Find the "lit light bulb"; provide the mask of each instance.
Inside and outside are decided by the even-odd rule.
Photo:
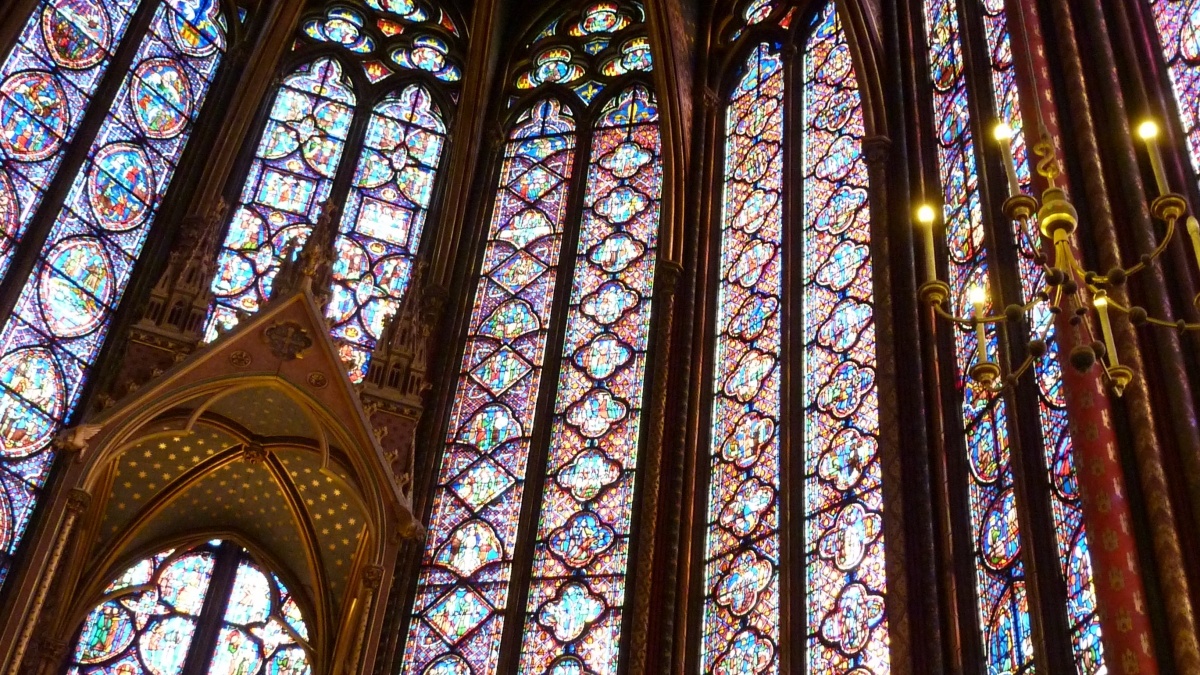
[[[1099,309],[1100,308],[1106,308],[1108,305],[1108,301],[1106,295],[1101,295],[1097,294],[1093,299],[1094,306]]]
[[[932,224],[936,218],[936,213],[932,206],[926,204],[919,207],[917,213],[917,221],[926,225]]]
[[[968,299],[973,305],[977,306],[985,304],[987,300],[987,292],[985,288],[980,285],[969,287],[968,292]]]
[[[1159,128],[1156,122],[1152,120],[1145,120],[1138,127],[1137,132],[1140,138],[1144,140],[1150,140],[1156,138],[1159,133]]]
[[[1142,122],[1137,129],[1138,136],[1145,142],[1158,191],[1160,195],[1165,195],[1170,192],[1167,182],[1159,147],[1156,140],[1159,134],[1159,127],[1155,121],[1149,119]]]
[[[994,138],[998,141],[1004,141],[1011,140],[1014,136],[1014,130],[1010,125],[1002,121],[995,126],[994,133]]]

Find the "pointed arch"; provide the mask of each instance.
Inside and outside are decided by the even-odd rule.
[[[342,159],[358,100],[341,60],[327,56],[298,67],[284,79],[273,99],[268,120],[263,131],[220,254],[211,287],[216,303],[207,328],[207,340],[215,339],[219,327],[236,325],[238,312],[255,313],[270,295],[271,283],[284,255],[305,242],[332,190]]]
[[[423,673],[431,663],[459,664],[479,673],[494,673],[509,595],[522,500],[559,268],[570,186],[575,164],[577,122],[557,99],[546,99],[534,104],[519,117],[506,145],[459,377],[437,484],[422,568],[418,579],[404,659],[404,673]],[[441,561],[436,552],[482,517],[497,535],[497,559],[482,567],[462,564],[462,555]]]
[[[38,253],[33,269],[0,333],[0,447],[4,450],[0,471],[4,505],[0,528],[0,582],[4,579],[54,459],[50,441],[73,412],[156,215],[226,51],[229,20],[216,0],[165,0],[155,10],[123,79]]]

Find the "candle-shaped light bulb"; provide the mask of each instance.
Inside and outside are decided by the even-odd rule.
[[[937,275],[934,248],[933,229],[936,213],[932,205],[924,204],[918,208],[916,215],[917,220],[920,226],[923,241],[926,272],[926,282],[935,282]]]
[[[1113,337],[1108,309],[1109,302],[1108,301],[1106,291],[1102,290],[1098,290],[1093,298],[1093,303],[1099,316],[1103,336],[1110,367],[1120,366],[1115,346],[1115,342]]]
[[[973,308],[971,317],[975,323],[977,345],[978,363],[988,363],[986,325],[984,321],[986,315],[987,291],[981,284],[968,289],[968,299]]]
[[[995,128],[993,133],[1000,146],[1008,182],[1009,197],[1020,194],[1021,190],[1012,150],[1013,140],[1015,136],[1013,128],[1005,122],[1000,122]]]
[[[1186,225],[1187,231],[1192,244],[1193,249],[1198,265],[1200,265],[1200,222],[1193,216],[1189,216]]]
[[[1137,131],[1138,135],[1146,144],[1149,157],[1156,182],[1159,194],[1164,195],[1170,192],[1166,179],[1165,172],[1157,139],[1160,131],[1157,123],[1152,120],[1146,120],[1139,125]]]

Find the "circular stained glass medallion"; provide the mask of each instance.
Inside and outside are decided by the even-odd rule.
[[[153,175],[148,159],[143,149],[136,145],[125,143],[115,143],[104,147],[97,153],[88,179],[89,199],[92,208],[102,227],[115,231],[124,231],[138,226],[148,211],[153,194]]]
[[[170,138],[179,134],[190,119],[192,100],[186,75],[176,61],[166,58],[153,58],[145,61],[137,67],[130,95],[134,115],[139,126],[146,135],[156,139]]]
[[[98,64],[106,55],[112,39],[111,26],[107,15],[99,3],[94,0],[52,0],[46,7],[42,16],[43,37],[54,61],[64,67],[74,69],[86,69]]]
[[[173,13],[172,30],[174,42],[185,54],[198,57],[207,56],[216,50],[224,47],[223,22],[220,13],[219,0],[169,0]]]
[[[30,455],[44,447],[56,429],[56,420],[61,415],[64,404],[63,383],[52,355],[46,348],[28,347],[11,352],[0,359],[0,454],[7,458],[22,458]]]
[[[23,161],[38,161],[51,155],[59,148],[68,129],[70,121],[66,97],[55,77],[49,71],[24,71],[13,75],[0,84],[0,145],[14,158]]]
[[[95,239],[87,237],[64,240],[51,251],[46,260],[49,268],[42,271],[39,286],[39,291],[43,315],[49,329],[56,337],[73,338],[90,333],[98,327],[106,315],[105,309],[112,301],[115,289],[107,257],[102,245]]]

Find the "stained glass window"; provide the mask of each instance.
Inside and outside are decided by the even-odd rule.
[[[334,271],[334,293],[327,313],[333,324],[333,335],[341,339],[343,360],[351,362],[351,379],[359,382],[365,373],[368,357],[382,331],[385,319],[394,313],[411,276],[413,261],[421,240],[445,139],[446,126],[427,88],[413,84],[379,102],[372,113],[343,215]]]
[[[615,78],[653,69],[639,4],[599,1],[552,20],[528,43],[524,69],[508,80],[515,91],[536,90],[517,111],[505,152],[444,451],[405,650],[403,672],[493,675],[501,669],[499,647],[506,630],[522,640],[517,667],[523,672],[614,673],[619,655],[648,341],[661,185],[657,103],[648,84],[625,83],[609,97],[600,97]],[[521,621],[506,623],[513,572],[533,569]],[[520,533],[520,516],[527,487],[534,489],[538,525],[535,532]],[[577,144],[591,148],[586,180],[572,180]],[[554,330],[566,330],[557,372],[547,372],[547,344],[558,344]],[[552,412],[543,419],[536,415],[545,382],[557,382]],[[564,309],[553,307],[562,268],[574,270]],[[535,94],[546,84],[567,85],[578,101]],[[525,484],[532,456],[547,467],[544,483]],[[535,540],[532,560],[516,552],[518,533]],[[558,26],[575,42],[564,44]],[[548,448],[533,442],[548,436]]]
[[[228,328],[236,324],[239,313],[255,313],[270,294],[270,285],[284,255],[304,243],[331,192],[353,118],[356,97],[339,61],[325,57],[300,68],[284,80],[275,97],[270,114],[221,252],[212,286],[217,305],[210,318],[207,338],[215,339],[219,325]]]
[[[447,134],[446,96],[454,102],[462,72],[455,49],[461,35],[451,15],[420,0],[373,0],[364,7],[329,6],[311,13],[301,22],[296,47],[327,53],[330,43],[340,50],[336,57],[323,55],[288,75],[278,90],[229,228],[212,286],[217,302],[206,329],[206,341],[236,324],[240,315],[255,313],[270,295],[271,284],[285,255],[296,255],[328,204],[340,210],[328,319],[352,381],[361,382],[386,320],[395,312],[408,286],[430,209]],[[360,68],[371,86],[356,92],[352,70]],[[365,125],[353,125],[356,116],[368,116]]]
[[[650,322],[662,182],[657,104],[651,92],[637,85],[608,102],[595,126],[567,323],[543,494],[521,652],[521,670],[541,673],[553,664],[566,672],[614,673],[619,653],[636,468]]]
[[[518,121],[508,142],[486,248],[446,442],[404,661],[406,673],[423,673],[432,662],[449,672],[469,668],[478,673],[493,673],[503,625],[534,418],[544,362],[549,318],[558,274],[570,176],[574,167],[575,120],[559,101],[551,99],[534,104]]]
[[[977,609],[983,641],[985,664],[989,673],[1019,672],[1032,667],[1033,648],[1012,469],[1006,405],[1002,397],[972,382],[966,374],[977,352],[975,333],[968,327],[956,329],[956,382],[962,398],[962,421],[966,436],[970,518],[975,552]],[[970,126],[970,112],[958,13],[953,0],[924,0],[934,99],[934,118],[937,129],[939,171],[943,192],[952,310],[961,317],[973,311],[967,297],[971,288],[990,288],[974,141]],[[988,354],[996,355],[999,345],[994,329],[987,330]]]
[[[709,495],[705,552],[702,672],[779,673],[780,544],[779,525],[781,385],[780,381],[783,218],[783,149],[785,74],[780,48],[766,43],[758,45],[746,60],[738,83],[729,97],[726,115],[725,165],[711,430]]]
[[[194,652],[209,654],[207,675],[309,675],[308,632],[298,605],[276,576],[265,571],[243,551],[231,544],[215,541],[183,551],[169,550],[137,562],[110,584],[84,622],[72,654],[68,675],[179,675]],[[238,565],[229,589],[211,587],[214,578],[229,578],[218,573],[221,567]],[[204,633],[202,625],[219,624],[220,630],[209,634],[215,645],[195,643]],[[217,598],[228,597],[222,606],[207,601],[210,594]]]
[[[1174,90],[1181,124],[1187,140],[1187,145],[1194,169],[1200,174],[1200,33],[1200,4],[1195,0],[1149,0],[1165,60]]]
[[[1034,366],[1039,389],[1039,406],[1045,458],[1050,480],[1050,497],[1061,573],[1066,580],[1069,626],[1079,672],[1085,675],[1098,672],[1104,667],[1099,621],[1096,609],[1092,568],[1075,470],[1073,452],[1063,394],[1058,345],[1054,338],[1054,317],[1046,302],[1035,306],[1031,318],[1031,338],[1046,337],[1048,351]],[[1032,193],[1028,151],[1018,99],[1016,75],[1003,0],[983,0],[984,26],[989,45],[993,94],[998,115],[1014,129],[1013,146],[1019,182],[1027,193]],[[1019,222],[1013,221],[1013,232],[1019,254],[1019,273],[1025,299],[1031,299],[1045,286],[1043,267],[1037,262],[1041,249],[1041,234],[1035,221],[1031,219],[1023,232]]]
[[[0,279],[6,273],[16,245],[20,242],[44,196],[108,66],[140,2],[103,2],[99,0],[44,0],[36,6],[13,49],[0,67]]]
[[[870,222],[867,167],[861,150],[865,133],[861,100],[854,75],[851,51],[833,4],[828,3],[806,48],[804,82],[804,349],[806,590],[809,634],[807,653],[809,671],[847,673],[862,667],[875,674],[889,671],[883,519],[882,471],[878,454],[879,423]]]
[[[6,576],[11,554],[19,543],[52,461],[49,441],[70,415],[106,335],[111,317],[121,297],[225,50],[226,25],[217,0],[167,0],[159,6],[73,183],[9,319],[0,332],[0,483],[0,581]]]

